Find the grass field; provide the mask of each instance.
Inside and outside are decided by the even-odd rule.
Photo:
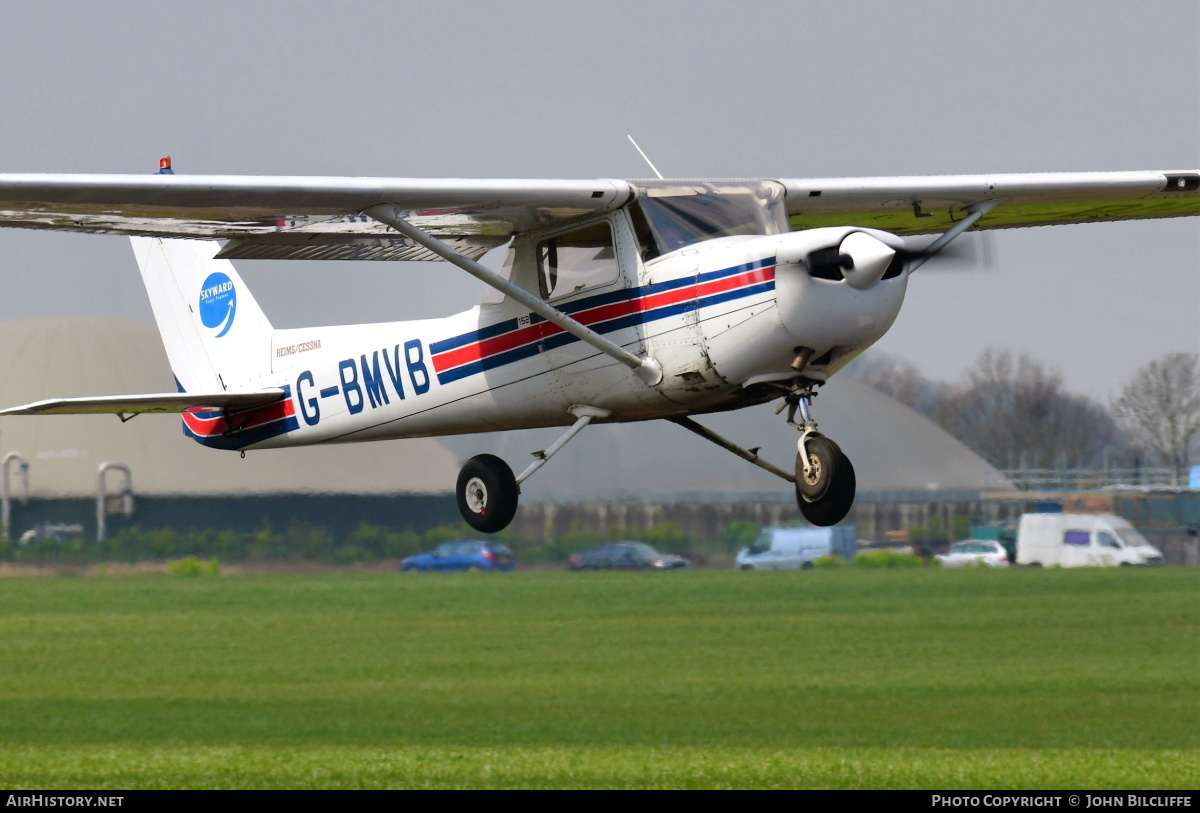
[[[0,579],[0,785],[6,788],[133,787],[814,787],[985,788],[1195,788],[1200,774],[1200,569],[1165,568],[1150,570],[917,570],[762,573],[366,575]]]

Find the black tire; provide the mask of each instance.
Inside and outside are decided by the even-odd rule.
[[[740,570],[745,571],[751,571],[755,569],[752,566],[747,564],[748,565],[742,565],[740,569]]]
[[[801,570],[812,570],[816,568],[812,561],[806,561],[801,565]]]
[[[856,477],[852,464],[836,445],[826,439],[836,452],[837,463],[834,469],[834,476],[824,496],[818,500],[810,501],[803,496],[798,483],[796,490],[798,507],[806,520],[815,526],[824,527],[835,525],[843,520],[853,506],[856,490]]]
[[[467,524],[476,530],[485,533],[495,533],[507,527],[515,515],[518,505],[519,489],[511,469],[502,459],[490,454],[482,454],[469,459],[460,472],[456,486],[456,497],[460,512]]]
[[[803,457],[797,452],[795,470],[797,494],[799,498],[810,503],[818,501],[827,494],[831,485],[838,479],[840,464],[844,458],[836,444],[822,435],[812,434],[805,440],[805,447],[810,463],[810,472],[805,474]]]

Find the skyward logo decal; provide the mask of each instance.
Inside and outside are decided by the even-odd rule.
[[[218,330],[215,338],[220,338],[228,333],[234,323],[236,304],[236,289],[234,284],[226,274],[218,272],[209,275],[203,284],[199,299],[199,312],[201,320],[205,327]]]

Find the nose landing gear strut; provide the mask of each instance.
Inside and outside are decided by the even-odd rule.
[[[853,505],[856,488],[855,474],[851,463],[833,441],[817,432],[817,425],[810,415],[810,401],[815,396],[812,383],[786,388],[787,395],[776,412],[789,408],[788,423],[801,431],[794,475],[775,466],[759,457],[759,448],[744,449],[687,417],[676,417],[669,420],[794,485],[798,507],[805,518],[815,526],[831,526],[843,520]],[[802,416],[801,423],[794,421],[798,410]]]
[[[795,487],[797,503],[802,515],[815,526],[828,526],[836,524],[845,518],[853,504],[856,490],[856,480],[853,466],[837,444],[817,431],[817,425],[810,412],[811,400],[816,394],[810,385],[789,394],[779,408],[788,407],[788,423],[801,431],[795,469]],[[798,424],[795,419],[798,410],[802,420]]]

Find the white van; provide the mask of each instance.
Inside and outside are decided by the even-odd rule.
[[[809,569],[814,568],[814,560],[821,557],[836,554],[848,559],[857,553],[857,535],[855,525],[846,525],[820,528],[765,528],[754,544],[738,552],[734,566],[740,570],[764,570]]]
[[[1017,542],[1017,563],[1021,565],[1075,567],[1161,564],[1163,555],[1123,518],[1110,514],[1035,513],[1022,515],[1019,524]]]

